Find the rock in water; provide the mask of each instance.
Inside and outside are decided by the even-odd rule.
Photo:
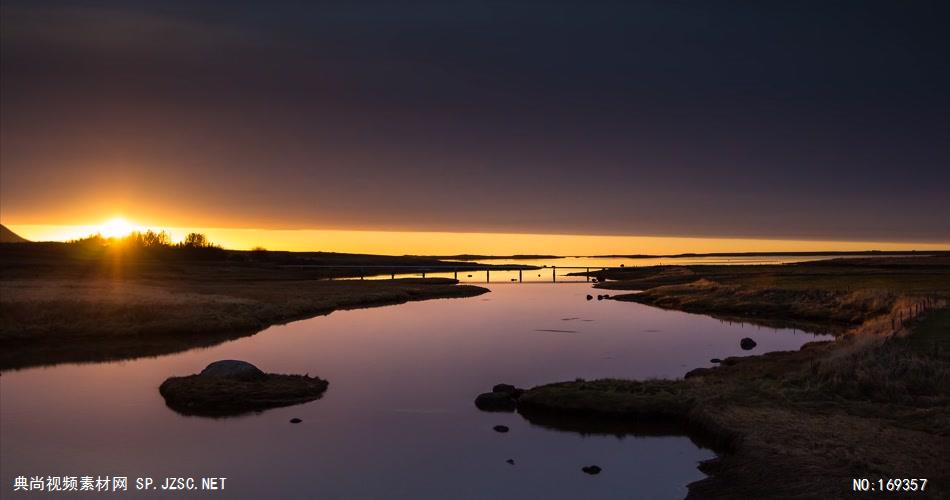
[[[722,362],[723,361],[719,358],[713,358],[709,360],[711,361],[709,362],[713,363],[718,364]]]
[[[328,382],[317,377],[301,375],[267,374],[248,362],[233,360],[222,360],[210,364],[200,373],[182,377],[170,377],[161,384],[159,391],[164,398],[167,406],[182,414],[204,416],[230,416],[277,407],[298,404],[319,399],[328,387]]]
[[[291,420],[290,418],[290,423],[297,424],[297,423],[301,423],[303,421],[299,418],[292,418]]]
[[[517,405],[516,401],[509,393],[499,392],[481,393],[475,400],[476,407],[484,411],[514,411]]]
[[[502,425],[497,425],[493,427],[493,430],[500,433],[506,433],[510,431],[509,427]]]
[[[498,384],[493,387],[492,392],[479,394],[475,400],[475,404],[480,410],[487,411],[514,411],[517,406],[517,401],[525,391],[510,384]]]
[[[510,384],[497,384],[493,387],[492,392],[497,393],[502,393],[510,395],[513,399],[517,399],[524,393],[524,389],[518,388]]]
[[[756,347],[757,343],[752,339],[747,337],[740,340],[740,347],[744,350],[750,350]]]
[[[507,463],[514,466],[515,462],[513,459],[507,459],[506,462]]]
[[[592,466],[588,466],[582,467],[582,471],[590,475],[595,475],[599,474],[602,470],[600,466],[594,465],[590,465]]]
[[[588,301],[593,299],[593,296],[589,294],[585,296]]]
[[[264,378],[265,373],[252,364],[244,361],[236,360],[220,360],[210,364],[200,372],[199,376],[210,377],[219,377],[243,380],[252,380]]]

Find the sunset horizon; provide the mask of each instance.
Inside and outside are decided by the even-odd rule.
[[[878,498],[948,498],[950,491],[950,182],[950,0],[628,0],[622,1],[372,0],[2,0],[0,15],[0,499],[104,495],[135,499],[308,500],[760,500]]]
[[[641,255],[669,255],[693,253],[819,252],[922,251],[950,251],[950,241],[850,241],[810,239],[679,236],[650,236],[583,234],[559,234],[384,230],[298,229],[278,229],[223,227],[173,227],[140,224],[116,215],[98,224],[64,226],[39,224],[5,225],[19,235],[31,241],[70,241],[98,234],[108,237],[125,236],[131,232],[166,231],[173,240],[179,241],[188,233],[196,232],[204,234],[223,247],[236,250],[259,248],[282,251],[317,251],[395,255],[455,255],[459,254],[496,255],[538,254],[566,256]],[[118,218],[126,225],[118,232],[110,227]]]

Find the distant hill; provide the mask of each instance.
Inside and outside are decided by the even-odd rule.
[[[5,226],[0,223],[0,243],[24,243],[30,241],[21,237],[13,232]]]

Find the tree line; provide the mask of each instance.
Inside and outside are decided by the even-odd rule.
[[[102,246],[119,245],[131,247],[150,249],[167,248],[196,249],[221,249],[220,245],[212,243],[205,234],[196,232],[188,233],[183,240],[177,243],[173,243],[169,234],[165,230],[159,231],[148,230],[144,232],[135,231],[123,237],[106,237],[99,233],[87,237],[69,241],[68,244],[88,246]]]

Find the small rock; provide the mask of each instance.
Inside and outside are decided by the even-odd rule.
[[[520,397],[524,393],[524,389],[518,388],[510,384],[496,384],[491,391],[494,393],[499,393],[508,394],[511,398],[516,399]]]
[[[589,294],[585,296],[588,301],[593,299],[593,296]]]
[[[292,418],[291,420],[290,418],[290,423],[297,424],[297,423],[301,423],[303,421],[299,418]]]
[[[600,466],[594,465],[590,465],[592,466],[588,466],[582,467],[582,471],[590,475],[595,475],[599,474],[602,470]]]
[[[711,361],[709,362],[713,363],[718,364],[722,362],[723,361],[719,358],[713,358],[709,360]]]
[[[510,393],[500,392],[481,393],[475,400],[476,407],[484,411],[513,411],[517,408],[517,403]]]
[[[740,347],[744,350],[750,350],[754,348],[758,344],[752,339],[747,337],[740,340]]]
[[[510,428],[504,425],[497,425],[493,427],[493,430],[500,433],[505,433],[509,432]]]
[[[597,300],[603,300],[604,296],[602,295],[597,295]]]
[[[507,459],[506,462],[507,463],[514,466],[515,462],[513,459]]]
[[[212,377],[219,377],[244,380],[251,380],[263,378],[265,373],[252,364],[244,361],[236,360],[220,360],[210,364],[200,372],[199,376]]]

